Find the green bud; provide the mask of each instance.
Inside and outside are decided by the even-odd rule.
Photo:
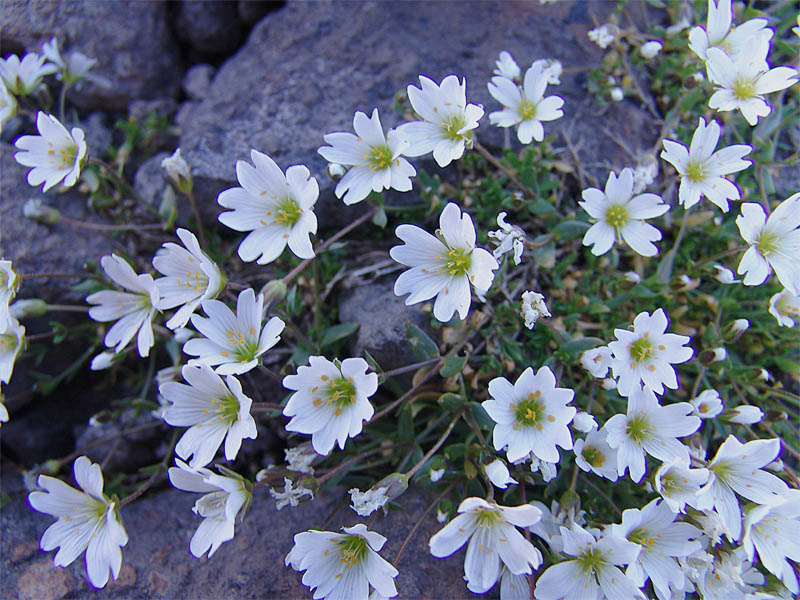
[[[38,317],[47,313],[48,309],[47,304],[44,300],[38,299],[24,299],[13,302],[9,307],[9,315],[15,319],[20,320],[25,318]]]

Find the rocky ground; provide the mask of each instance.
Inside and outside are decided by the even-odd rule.
[[[1,53],[35,51],[52,36],[98,60],[96,74],[102,79],[69,97],[80,110],[90,147],[103,147],[111,138],[110,124],[123,112],[143,116],[154,110],[176,121],[181,131],[158,141],[154,151],[171,152],[179,144],[192,170],[201,211],[209,224],[217,221],[216,193],[236,184],[234,165],[254,148],[270,154],[281,166],[306,163],[321,183],[319,214],[323,230],[351,221],[364,207],[345,207],[334,198],[323,160],[316,152],[325,132],[350,129],[354,111],[379,107],[385,128],[399,123],[393,108],[396,93],[424,73],[436,80],[452,72],[467,77],[469,100],[495,108],[486,86],[499,51],[508,50],[522,63],[545,57],[559,58],[565,69],[556,92],[565,99],[564,118],[546,128],[559,148],[569,139],[589,177],[603,173],[609,165],[629,164],[636,154],[652,147],[658,133],[644,109],[631,102],[615,103],[602,113],[586,91],[587,73],[599,64],[602,52],[586,38],[587,30],[604,21],[612,3],[565,0],[544,7],[534,1],[481,2],[263,2],[62,2],[2,0],[0,34]],[[188,554],[188,541],[196,525],[191,495],[168,489],[150,494],[126,509],[125,522],[131,537],[119,580],[98,593],[87,585],[82,559],[65,570],[50,568],[51,557],[38,552],[38,538],[51,520],[27,508],[19,471],[52,456],[64,456],[87,442],[85,420],[103,407],[102,376],[86,373],[44,400],[28,394],[32,381],[24,362],[6,390],[12,420],[2,427],[2,550],[3,596],[23,598],[307,598],[300,576],[282,565],[293,534],[320,525],[342,494],[324,491],[314,503],[277,512],[271,499],[259,498],[232,542],[224,545],[211,560],[196,560]],[[21,217],[22,204],[43,194],[24,183],[24,169],[13,161],[11,143],[20,132],[6,127],[0,143],[0,229],[3,254],[22,272],[74,271],[118,247],[120,240],[100,233],[87,235],[64,225],[38,225]],[[408,346],[402,329],[385,328],[385,312],[422,325],[421,314],[386,292],[390,284],[382,280],[342,290],[337,300],[342,320],[361,322],[354,353],[366,348],[387,368],[407,363]],[[429,513],[399,562],[398,589],[405,598],[454,598],[468,595],[462,581],[463,552],[442,562],[427,555],[427,539],[439,526]],[[390,538],[383,555],[390,560],[432,497],[413,489],[400,498],[397,510],[375,520],[371,527]],[[155,204],[166,186],[159,164],[165,154],[157,154],[132,173],[137,192]],[[52,302],[82,302],[63,280],[29,280],[19,297],[40,297]],[[62,195],[48,194],[46,200],[72,219],[98,221],[77,191]],[[164,430],[154,429],[151,438],[126,440],[126,454],[152,452]],[[500,147],[504,136],[484,123],[477,134],[486,146]],[[279,461],[279,439],[260,447]],[[65,359],[84,349],[63,347]]]

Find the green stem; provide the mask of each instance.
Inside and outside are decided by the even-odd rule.
[[[488,161],[494,166],[505,174],[508,179],[528,197],[532,199],[536,199],[536,194],[531,190],[522,184],[515,174],[493,155],[475,139],[473,139],[473,147]]]
[[[166,468],[172,458],[174,450],[178,440],[178,435],[180,431],[176,429],[173,434],[169,450],[166,454],[164,459],[159,465],[157,470],[138,488],[131,494],[122,500],[119,505],[120,509],[132,502],[142,495],[145,491],[151,487]]]
[[[420,461],[409,470],[406,475],[410,480],[419,469],[436,453],[446,440],[461,417],[463,413],[463,408],[455,416],[451,421],[447,428],[434,445],[420,460]]]

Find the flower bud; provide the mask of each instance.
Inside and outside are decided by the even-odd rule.
[[[617,381],[610,377],[605,379],[601,382],[601,384],[602,388],[606,390],[611,390],[616,389],[617,385]]]
[[[265,310],[275,303],[282,301],[286,297],[287,291],[287,286],[282,280],[278,279],[269,282],[263,286],[260,292],[264,299],[264,304]]]
[[[610,99],[615,102],[621,102],[624,98],[624,93],[621,87],[614,87],[610,92]]]
[[[620,286],[624,289],[631,289],[641,282],[641,277],[637,273],[633,271],[625,272],[622,279],[620,282]]]
[[[734,342],[739,339],[744,332],[749,328],[750,324],[749,320],[743,318],[737,319],[728,325],[724,332],[724,337],[727,342]]]
[[[181,192],[185,194],[191,193],[193,186],[193,182],[190,168],[187,162],[182,158],[180,148],[178,148],[171,157],[166,158],[161,161],[161,166],[166,170],[168,178],[175,187]]]
[[[578,411],[571,424],[573,428],[582,433],[587,433],[597,428],[598,426],[596,421],[592,415],[583,411]]]
[[[42,224],[54,224],[58,222],[60,218],[60,212],[55,208],[48,206],[43,203],[41,198],[30,198],[23,206],[23,216]]]
[[[716,347],[718,348],[709,349],[702,351],[699,356],[700,363],[706,366],[724,360],[727,356],[727,350],[723,347]]]
[[[442,479],[445,473],[445,463],[443,459],[437,457],[432,463],[429,469],[429,474],[431,482],[437,482]]]
[[[506,465],[502,460],[498,458],[485,465],[484,468],[486,475],[494,486],[500,489],[506,489],[509,484],[515,485],[519,482],[512,478]]]
[[[37,317],[41,316],[47,313],[48,309],[47,304],[44,300],[38,299],[23,299],[13,302],[9,307],[9,313],[12,318],[19,320],[26,318]]]
[[[90,370],[97,371],[106,369],[112,366],[117,355],[113,352],[109,351],[104,351],[93,358],[90,365]]]
[[[650,59],[656,56],[661,50],[664,45],[660,42],[655,40],[647,42],[640,47],[640,53],[644,59]]]
[[[328,176],[333,182],[337,182],[346,174],[347,170],[343,165],[336,163],[329,163],[326,170]]]
[[[748,424],[754,424],[760,422],[763,417],[763,412],[757,407],[749,405],[740,405],[725,412],[724,417],[729,423]]]

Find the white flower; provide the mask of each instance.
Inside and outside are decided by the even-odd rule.
[[[752,56],[753,46],[759,44],[762,40],[768,43],[772,37],[773,33],[771,29],[766,28],[767,19],[752,19],[732,29],[733,13],[731,0],[708,0],[707,27],[693,27],[689,33],[689,47],[700,59],[705,61],[708,57],[707,53],[710,48],[714,48],[724,52],[732,58],[736,58],[743,54]]]
[[[697,416],[689,416],[693,408],[691,404],[684,402],[661,406],[653,392],[647,388],[640,388],[628,396],[627,414],[616,414],[607,421],[603,428],[607,433],[607,443],[617,451],[618,474],[622,476],[628,468],[632,480],[638,483],[645,474],[645,453],[663,462],[679,457],[688,462],[689,456],[687,448],[676,438],[691,435],[700,427],[701,421]]]
[[[725,147],[715,152],[720,134],[720,125],[713,119],[707,126],[705,120],[700,117],[689,148],[675,141],[666,139],[663,142],[664,150],[660,153],[661,158],[673,165],[681,177],[679,192],[679,202],[687,209],[696,204],[704,195],[724,212],[729,210],[729,199],[739,200],[741,196],[737,186],[724,176],[744,170],[752,163],[742,158],[753,150],[751,146],[740,144]]]
[[[464,566],[468,589],[474,593],[481,594],[493,588],[500,574],[501,562],[514,575],[529,574],[542,563],[542,555],[515,527],[527,527],[539,521],[542,512],[530,504],[513,507],[500,506],[474,497],[463,500],[458,508],[459,515],[452,520],[442,529],[431,537],[429,544],[431,554],[438,558],[444,558],[453,554],[469,540]]]
[[[513,260],[515,265],[519,265],[524,248],[525,240],[525,233],[521,228],[509,224],[505,222],[506,212],[500,212],[497,217],[497,223],[501,230],[491,231],[487,233],[488,237],[496,240],[497,246],[493,251],[494,258],[498,260],[507,252],[513,251]]]
[[[538,59],[532,63],[532,66],[539,65],[543,65],[543,74],[546,79],[548,84],[555,85],[560,85],[560,77],[563,71],[563,68],[561,62],[555,59]]]
[[[640,547],[636,544],[612,535],[606,535],[597,540],[593,535],[576,524],[570,529],[560,527],[564,548],[564,553],[575,558],[557,563],[548,568],[538,579],[535,590],[535,599],[540,600],[598,600],[605,598],[612,600],[644,599],[645,597],[631,580],[620,571],[616,565],[624,565],[634,562],[638,556]]]
[[[688,460],[684,457],[678,456],[663,463],[657,470],[654,477],[654,485],[655,489],[674,512],[683,512],[686,504],[696,508],[700,487],[708,480],[708,469],[690,469]]]
[[[122,561],[121,547],[127,545],[128,537],[122,524],[117,502],[108,498],[103,492],[103,476],[99,465],[93,463],[84,455],[75,460],[73,467],[75,479],[82,491],[76,489],[53,477],[42,475],[38,476],[38,487],[46,491],[35,491],[29,494],[28,501],[35,510],[58,518],[44,533],[40,541],[41,550],[48,551],[59,548],[54,559],[54,566],[67,567],[85,550],[87,571],[91,584],[96,588],[103,588],[108,580],[110,571],[115,580],[119,574]]]
[[[391,129],[385,136],[379,117],[377,107],[370,117],[359,111],[355,113],[353,124],[356,135],[345,132],[337,132],[324,135],[324,140],[331,146],[322,146],[317,151],[329,162],[351,166],[348,172],[338,183],[335,189],[336,196],[342,199],[347,206],[364,200],[371,191],[380,192],[385,189],[393,189],[403,192],[410,191],[412,187],[411,177],[416,176],[416,170],[403,156],[410,144],[400,129]]]
[[[358,515],[366,517],[370,515],[379,508],[383,507],[390,499],[387,495],[388,488],[384,487],[374,487],[362,493],[358,488],[353,488],[348,491],[351,497],[351,507]]]
[[[250,231],[238,247],[238,254],[243,261],[250,262],[257,259],[257,264],[266,264],[278,258],[287,245],[296,256],[304,259],[315,257],[309,235],[317,232],[317,219],[313,210],[319,194],[318,184],[304,165],[289,166],[285,175],[269,156],[251,149],[251,156],[254,166],[245,161],[237,161],[236,166],[237,179],[241,187],[231,188],[220,193],[217,200],[220,205],[234,211],[221,213],[218,218],[225,225],[237,231]]]
[[[291,479],[284,477],[284,489],[281,493],[270,487],[270,494],[276,501],[276,508],[280,511],[284,506],[289,505],[292,507],[298,506],[301,498],[306,495],[313,499],[314,495],[312,491],[300,485],[293,487],[293,483]]]
[[[714,265],[714,269],[718,272],[713,276],[718,282],[723,284],[728,285],[740,282],[740,280],[736,279],[733,271],[721,265]]]
[[[794,594],[800,593],[797,575],[787,558],[796,562],[800,561],[800,490],[790,489],[772,503],[767,505],[751,507],[744,516],[744,535],[742,544],[750,561],[754,560],[755,551],[757,551],[762,564],[774,575],[783,581],[787,588]]]
[[[172,330],[184,327],[193,313],[203,301],[217,296],[225,286],[226,278],[220,269],[200,247],[195,235],[186,229],[178,228],[176,233],[185,248],[171,242],[165,243],[157,252],[152,262],[155,269],[166,277],[154,280],[161,297],[158,308],[162,310],[182,306],[165,324]]]
[[[504,567],[500,579],[501,583],[500,592],[500,600],[530,600],[530,589],[529,576],[524,574],[520,575],[516,575]]]
[[[758,423],[763,419],[764,414],[758,407],[749,405],[742,405],[730,408],[730,413],[725,415],[727,421],[731,423],[744,424],[753,424]]]
[[[506,489],[509,484],[517,485],[518,481],[511,477],[508,468],[502,459],[495,459],[484,467],[487,476],[493,485],[500,489]]]
[[[521,73],[520,68],[509,52],[505,51],[501,51],[498,60],[496,60],[496,67],[493,72],[496,75],[507,78],[511,80],[519,80]]]
[[[525,72],[522,88],[506,77],[494,76],[488,86],[490,94],[503,105],[504,110],[489,113],[490,123],[500,127],[518,126],[517,133],[520,143],[529,144],[532,140],[541,141],[545,138],[542,122],[555,120],[563,116],[562,107],[564,103],[563,99],[557,96],[544,97],[549,74],[541,62],[536,62]]]
[[[25,135],[16,140],[15,145],[21,151],[14,155],[15,160],[24,166],[33,167],[28,173],[27,180],[30,185],[35,187],[42,184],[45,192],[60,183],[67,189],[76,183],[86,158],[87,147],[83,130],[75,126],[69,131],[54,117],[39,110],[37,117],[38,136]]]
[[[8,90],[4,82],[0,79],[0,132],[1,134],[3,124],[5,123],[15,115],[17,111],[17,103],[15,98]]]
[[[621,523],[610,525],[610,533],[640,546],[641,550],[636,560],[630,564],[626,570],[626,575],[638,587],[643,588],[649,578],[659,598],[671,598],[671,592],[683,592],[685,584],[685,576],[676,558],[688,556],[701,549],[701,544],[696,540],[703,535],[701,531],[689,523],[675,522],[677,514],[663,501],[653,500],[641,509],[627,509],[623,511]]]
[[[576,413],[576,408],[566,405],[572,401],[574,394],[573,390],[556,387],[556,379],[549,367],[543,366],[535,374],[531,367],[526,368],[513,385],[502,376],[491,380],[488,387],[491,399],[483,402],[482,406],[496,424],[493,431],[494,448],[499,451],[507,446],[508,461],[515,462],[532,452],[535,458],[552,463],[560,461],[557,446],[569,451],[573,448],[572,438],[568,425]]]
[[[615,40],[615,34],[609,24],[605,24],[594,29],[590,30],[587,34],[590,40],[596,44],[601,48],[605,49]]]
[[[90,364],[90,370],[96,371],[108,369],[114,364],[114,360],[119,356],[116,352],[104,351],[93,357],[93,358]]]
[[[557,476],[557,462],[552,462],[538,459],[532,452],[524,459],[530,458],[531,461],[530,468],[531,473],[540,473],[545,483],[549,482]],[[519,464],[520,461],[517,461],[513,464]]]
[[[397,227],[396,234],[405,244],[391,248],[390,255],[396,261],[411,268],[400,275],[394,284],[394,293],[399,296],[410,294],[404,304],[411,305],[437,296],[433,309],[434,318],[447,323],[456,311],[462,320],[466,319],[471,303],[470,284],[475,287],[477,294],[483,295],[491,286],[498,263],[487,250],[475,247],[476,234],[471,216],[454,203],[448,203],[440,215],[440,227],[434,236],[414,225],[404,224]]]
[[[545,303],[544,296],[536,292],[530,291],[526,291],[522,293],[521,306],[521,314],[525,321],[525,325],[528,329],[532,329],[539,318],[544,317],[550,317],[551,315]]]
[[[655,181],[659,171],[657,159],[652,155],[646,155],[637,165],[634,171],[634,179],[633,194],[638,194],[642,192]]]
[[[161,167],[165,169],[168,177],[178,190],[184,193],[188,193],[192,190],[193,182],[190,168],[188,164],[182,156],[180,148],[177,148],[171,156],[164,158],[161,162]]]
[[[284,450],[288,470],[313,475],[314,471],[312,464],[318,456],[313,450],[310,443],[307,442],[298,446]]]
[[[26,53],[21,62],[17,55],[11,55],[5,59],[0,59],[0,75],[11,93],[20,96],[25,96],[37,90],[43,77],[56,72],[57,66],[45,63],[46,58],[35,53]]]
[[[223,475],[218,475],[206,468],[194,469],[176,458],[177,467],[171,467],[168,472],[170,481],[175,488],[188,492],[205,493],[195,503],[192,512],[204,518],[190,541],[190,553],[198,559],[208,552],[209,559],[223,543],[233,539],[236,521],[242,521],[252,501],[252,484],[234,472],[221,466],[217,467]]]
[[[376,532],[369,531],[364,524],[359,523],[351,527],[343,527],[344,533],[314,530],[299,533],[294,536],[294,546],[285,559],[285,564],[298,572],[305,571],[301,581],[314,592],[314,598],[321,599],[326,598],[346,600],[368,600],[369,584],[386,599],[397,595],[394,579],[398,574],[397,570],[378,554],[387,539]]]
[[[624,93],[623,89],[617,86],[610,90],[610,97],[612,101],[617,102],[621,102],[624,98]]]
[[[655,40],[651,40],[642,45],[639,50],[642,57],[649,60],[659,54],[663,46],[661,42]]]
[[[579,410],[573,419],[571,425],[575,430],[583,433],[587,433],[598,428],[598,426],[594,416],[587,412]]]
[[[618,391],[623,396],[627,396],[642,383],[658,394],[662,394],[665,386],[671,389],[678,389],[677,375],[671,364],[687,362],[694,355],[691,347],[683,347],[690,341],[689,337],[665,332],[669,324],[665,311],[660,308],[651,314],[646,312],[639,313],[634,319],[632,332],[627,330],[615,329],[616,340],[607,344],[613,355],[611,366],[614,377],[618,378]]]
[[[101,265],[106,274],[115,284],[129,291],[103,290],[90,295],[85,299],[88,303],[97,305],[89,308],[89,316],[94,320],[104,322],[118,320],[105,335],[104,342],[107,348],[115,346],[114,352],[119,353],[131,340],[136,334],[138,352],[141,357],[146,357],[154,343],[152,320],[159,301],[159,291],[150,274],[136,274],[133,269],[123,258],[112,254],[101,258]]]
[[[722,412],[724,407],[718,391],[713,389],[704,390],[704,391],[695,398],[689,401],[693,408],[692,414],[702,419],[714,418]]]
[[[576,515],[574,507],[567,510],[561,508],[557,501],[553,500],[550,508],[538,501],[533,501],[529,503],[539,509],[542,513],[541,519],[527,529],[545,541],[550,548],[556,552],[563,553],[563,545],[560,528],[563,524],[571,527],[576,524],[581,525],[585,524],[584,511],[579,511]]]
[[[735,493],[758,504],[768,504],[776,500],[775,496],[783,494],[788,488],[782,480],[762,469],[778,456],[780,449],[780,439],[754,440],[743,444],[731,434],[719,448],[714,458],[708,465],[709,477],[707,483],[701,488],[696,507],[702,510],[709,510],[714,508],[719,515],[726,529],[726,535],[732,541],[738,540],[741,535],[742,527],[741,509]]]
[[[591,430],[585,439],[575,439],[574,450],[576,458],[576,463],[584,472],[593,472],[599,476],[606,478],[612,481],[616,481],[619,475],[617,471],[617,452],[608,445],[605,431]]]
[[[773,269],[778,279],[785,288],[794,295],[800,295],[800,264],[797,259],[800,254],[800,192],[781,203],[768,217],[764,209],[760,204],[747,202],[741,205],[741,214],[736,220],[741,236],[750,246],[741,259],[736,273],[745,274],[743,281],[745,285],[760,285],[766,280]]]
[[[770,114],[772,107],[764,100],[763,95],[785,89],[797,83],[798,72],[790,67],[782,66],[768,70],[764,70],[764,64],[745,54],[734,61],[722,51],[716,48],[710,48],[707,52],[707,67],[711,81],[717,89],[709,100],[709,107],[721,112],[738,109],[751,126],[755,126],[760,118]],[[756,55],[766,55],[769,42],[765,41],[767,48],[761,51],[755,50]]]
[[[775,317],[780,326],[789,327],[795,327],[800,320],[800,295],[796,295],[785,289],[784,290],[772,296],[769,302],[769,313]]]
[[[581,354],[580,361],[582,366],[595,378],[605,378],[607,374],[613,358],[611,350],[607,345],[587,350]]]
[[[15,296],[18,290],[20,283],[19,278],[13,269],[12,261],[0,260],[0,333],[5,332],[10,316],[9,306],[11,301]]]
[[[227,376],[225,382],[206,363],[199,366],[184,365],[181,372],[183,378],[189,385],[172,381],[161,385],[158,390],[171,405],[163,411],[163,418],[169,424],[176,427],[189,427],[178,442],[175,448],[177,455],[186,460],[193,456],[190,464],[193,468],[202,467],[210,463],[223,441],[225,441],[225,455],[227,460],[234,460],[244,438],[255,439],[257,435],[256,425],[250,413],[252,400],[243,393],[240,382],[234,376]]]
[[[249,371],[259,364],[259,357],[278,342],[285,323],[277,317],[272,317],[262,328],[263,314],[263,296],[259,294],[257,300],[252,287],[240,292],[237,301],[236,315],[221,301],[210,299],[202,302],[202,307],[208,318],[202,317],[196,314],[191,317],[192,324],[206,338],[194,338],[187,341],[182,348],[185,353],[199,358],[189,360],[189,365],[206,364],[216,367],[215,371],[220,375],[241,374]]]
[[[348,358],[341,362],[332,362],[322,356],[310,356],[308,366],[300,366],[296,375],[286,376],[283,380],[283,387],[294,391],[284,409],[283,414],[292,418],[286,426],[287,430],[312,435],[312,446],[317,453],[327,456],[336,441],[342,450],[347,438],[357,436],[362,431],[362,422],[370,419],[375,411],[368,399],[376,392],[378,385],[377,373],[367,373],[369,364],[362,358]]]
[[[661,240],[661,232],[655,227],[644,222],[644,220],[662,215],[669,210],[669,206],[663,202],[660,196],[649,193],[633,196],[633,171],[629,168],[624,168],[618,178],[612,170],[609,175],[604,192],[596,188],[588,188],[582,191],[583,201],[578,203],[593,219],[597,220],[585,234],[583,240],[583,246],[593,246],[591,252],[597,257],[609,251],[616,240],[623,239],[634,251],[643,256],[655,256],[659,249],[651,242]]]
[[[48,42],[43,43],[42,48],[44,56],[57,67],[56,77],[68,84],[77,82],[87,77],[88,73],[98,60],[88,57],[79,51],[72,51],[65,60],[62,56],[58,46],[58,40],[54,37]]]
[[[420,89],[410,84],[407,91],[410,102],[415,112],[423,120],[403,124],[397,130],[408,139],[410,146],[403,153],[411,157],[420,156],[433,152],[433,156],[439,166],[444,167],[454,160],[460,159],[466,147],[472,148],[472,130],[476,129],[484,113],[482,106],[466,103],[466,79],[460,83],[455,75],[446,76],[439,85],[423,75],[419,75]]]

